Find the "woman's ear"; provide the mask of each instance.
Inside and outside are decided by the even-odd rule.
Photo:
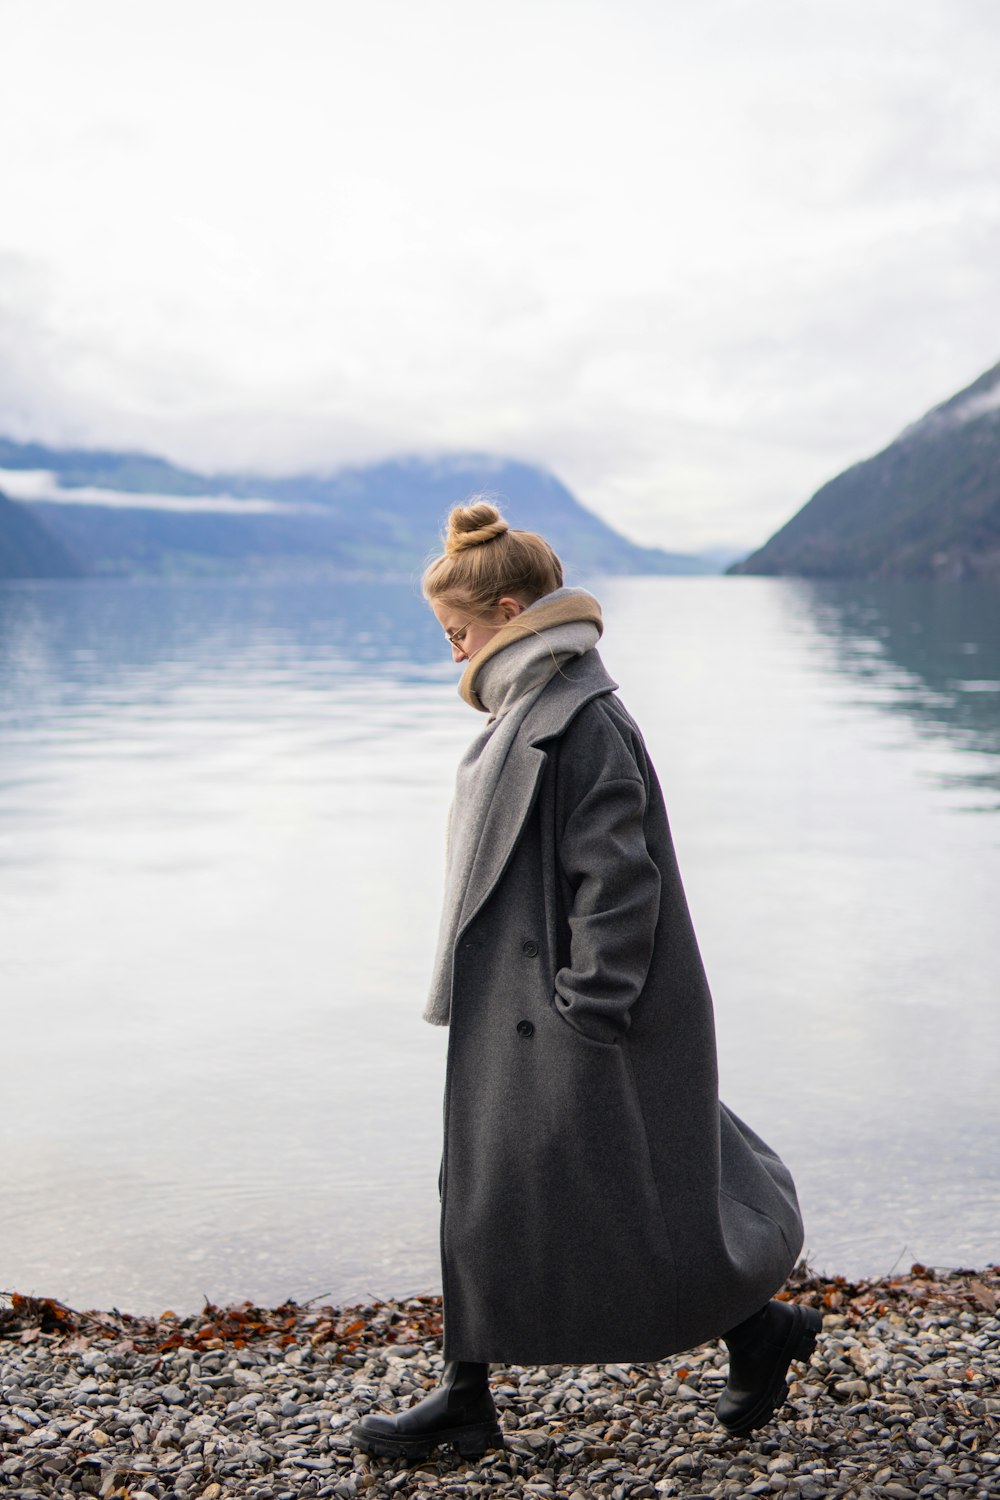
[[[508,623],[523,611],[524,607],[517,599],[511,596],[503,596],[498,601],[498,607],[501,611],[503,615],[505,623]]]

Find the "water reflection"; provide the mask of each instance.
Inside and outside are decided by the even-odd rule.
[[[445,821],[455,765],[477,723],[454,691],[458,671],[415,583],[114,582],[0,586],[0,985],[26,1067],[7,1071],[0,1137],[5,1173],[0,1255],[11,1285],[88,1306],[193,1307],[199,1298],[360,1297],[436,1286],[442,1034],[419,1021],[439,913]],[[999,759],[997,598],[937,588],[816,584],[777,579],[652,579],[594,583],[609,622],[605,656],[650,743],[664,786],[717,1003],[726,1097],[800,1172],[816,1261],[849,1274],[888,1268],[906,1237],[915,1256],[942,1263],[983,1260],[995,1241],[996,1169],[996,820],[939,817],[959,799],[928,794],[927,774],[963,779]]]
[[[121,581],[21,584],[0,586],[0,720],[8,731],[54,709],[164,700],[191,677],[220,688],[293,681],[298,688],[322,690],[350,675],[431,683],[450,682],[455,672],[416,579],[404,584],[373,581],[282,583]],[[807,619],[831,669],[854,685],[851,701],[904,716],[923,731],[979,759],[962,770],[942,770],[938,780],[986,790],[991,810],[1000,807],[1000,591],[984,587],[901,582],[778,580],[768,584],[790,609]]]
[[[328,664],[363,666],[366,674],[427,667],[436,678],[447,661],[438,627],[419,594],[419,585],[366,582],[247,583],[215,580],[195,583],[104,581],[0,585],[0,701],[7,712],[24,712],[47,701],[66,701],[100,684],[142,683],[146,693],[172,686],[198,663],[198,670],[232,677],[243,669],[259,677],[284,672],[293,661],[297,680],[319,685]]]
[[[983,794],[969,810],[1000,810],[1000,590],[983,586],[920,583],[789,580],[790,596],[807,612],[819,634],[833,649],[833,667],[857,688],[852,699],[907,718],[923,735],[942,739],[971,757],[964,764],[955,762],[933,774],[939,785],[972,788]]]

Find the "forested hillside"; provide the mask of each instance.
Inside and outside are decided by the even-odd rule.
[[[539,467],[484,455],[400,459],[325,473],[273,476],[250,473],[200,474],[144,453],[57,449],[0,439],[0,470],[23,482],[24,506],[94,574],[136,576],[229,573],[414,573],[433,552],[447,510],[480,490],[498,497],[513,525],[544,532],[570,566],[586,572],[655,574],[717,572],[714,560],[635,545],[582,505],[556,477]]]
[[[730,573],[785,574],[820,577],[982,579],[1000,583],[1000,363],[962,391],[925,415],[876,456],[857,464],[823,486],[793,518],[752,555],[727,569]]]

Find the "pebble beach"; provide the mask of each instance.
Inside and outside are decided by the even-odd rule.
[[[346,1308],[288,1303],[276,1309],[206,1307],[195,1316],[76,1312],[51,1299],[0,1296],[0,1494],[13,1500],[90,1495],[124,1500],[297,1500],[301,1496],[514,1496],[654,1500],[657,1496],[730,1497],[769,1495],[944,1500],[1000,1498],[1000,1266],[974,1272],[914,1267],[907,1274],[856,1284],[797,1271],[782,1295],[820,1309],[825,1324],[809,1366],[793,1365],[789,1399],[767,1426],[746,1440],[731,1437],[714,1421],[713,1407],[726,1379],[726,1347],[714,1343],[653,1365],[496,1367],[491,1378],[505,1445],[470,1463],[444,1447],[416,1468],[368,1457],[352,1448],[351,1427],[372,1406],[395,1411],[433,1388],[440,1370],[441,1299],[424,1296]]]

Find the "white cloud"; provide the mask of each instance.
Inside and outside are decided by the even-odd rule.
[[[986,414],[1000,411],[1000,377],[990,390],[965,398],[952,412],[953,419],[961,423],[965,423]]]
[[[228,495],[183,496],[109,489],[101,486],[82,485],[65,488],[51,470],[0,469],[0,491],[11,499],[25,501],[46,501],[70,505],[100,505],[115,508],[169,510],[178,512],[248,514],[278,513],[323,515],[329,512],[323,506],[304,502],[289,503],[254,497],[239,498]]]
[[[328,466],[402,451],[495,450],[548,463],[594,508],[635,536],[672,547],[762,540],[822,482],[997,360],[996,174],[1000,124],[993,73],[1000,14],[985,0],[914,7],[903,0],[848,0],[834,8],[799,0],[703,0],[699,6],[667,7],[649,0],[511,0],[502,9],[473,0],[301,0],[282,6],[261,0],[39,1],[0,9],[0,42],[7,60],[0,138],[16,143],[0,160],[0,433],[142,446],[206,468]]]

